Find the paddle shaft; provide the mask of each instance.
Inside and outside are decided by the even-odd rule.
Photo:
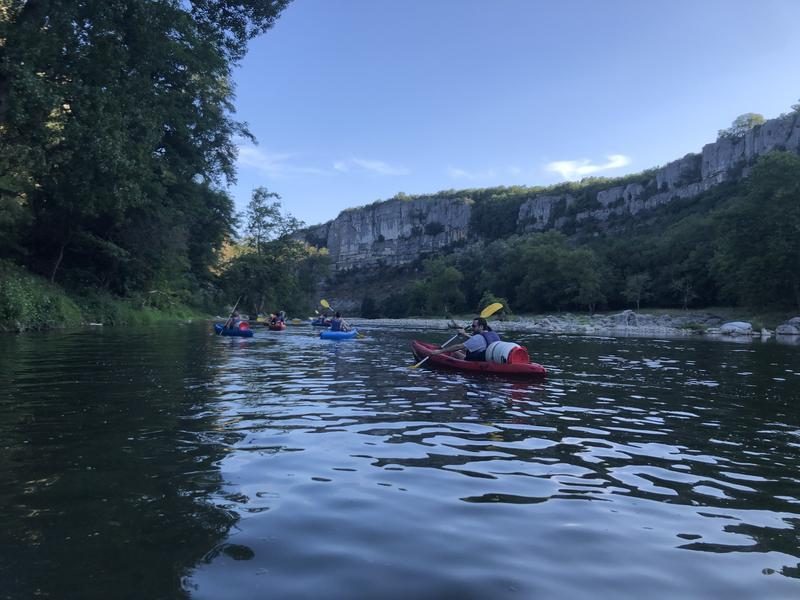
[[[224,329],[228,329],[229,325],[232,321],[233,316],[241,300],[242,296],[240,296],[234,306],[229,317],[224,326]]]
[[[441,348],[445,348],[449,343],[456,339],[459,335],[460,334],[456,334],[444,343],[441,347]],[[423,360],[416,364],[411,367],[413,368],[417,368],[427,361],[430,356],[431,355],[427,355]]]

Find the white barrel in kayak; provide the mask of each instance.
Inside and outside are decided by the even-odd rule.
[[[509,342],[498,341],[490,343],[486,350],[486,361],[495,363],[506,364],[514,364],[529,363],[530,361],[527,350],[523,347],[515,343]]]

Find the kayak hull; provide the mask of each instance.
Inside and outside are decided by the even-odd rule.
[[[350,339],[354,338],[358,335],[358,331],[354,329],[346,332],[340,331],[335,331],[325,330],[320,333],[320,339],[337,340]]]
[[[329,327],[331,323],[329,319],[325,320],[318,319],[314,319],[312,320],[311,321],[311,325],[317,327]]]
[[[231,328],[226,329],[222,324],[214,324],[214,329],[216,334],[218,335],[234,337],[247,337],[245,338],[253,337],[253,331],[249,329],[245,329]]]
[[[436,355],[431,355],[432,351],[441,348],[435,344],[414,340],[411,344],[414,355],[419,362],[428,357],[424,364],[432,367],[479,374],[494,375],[524,379],[535,379],[545,377],[546,369],[538,363],[521,363],[505,364],[483,361],[469,361],[458,359],[446,354]]]
[[[268,329],[271,331],[282,331],[286,329],[286,324],[282,322],[278,323],[268,325]]]

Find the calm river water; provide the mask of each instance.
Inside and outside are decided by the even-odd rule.
[[[320,341],[307,325],[282,332],[257,331],[254,339],[215,338],[206,323],[157,329],[116,328],[0,337],[0,598],[526,598],[793,598],[800,598],[800,346],[755,342],[740,344],[691,339],[654,340],[519,334],[534,360],[550,368],[548,379],[534,384],[481,379],[423,369],[411,370],[410,339],[444,342],[449,332],[364,327],[367,339],[336,342]]]

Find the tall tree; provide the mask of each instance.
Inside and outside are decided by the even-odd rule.
[[[278,306],[295,308],[304,303],[303,298],[327,270],[327,255],[320,255],[318,250],[295,239],[294,235],[304,223],[284,211],[279,200],[269,201],[280,196],[262,187],[255,189],[245,214],[247,223],[245,235],[234,258],[224,266],[223,281],[232,296],[244,295],[243,304],[259,312],[271,308],[277,310]]]
[[[11,173],[31,222],[24,242],[30,253],[31,266],[55,280],[64,264],[90,271],[92,276],[124,291],[129,285],[150,286],[158,272],[189,268],[199,277],[214,254],[198,250],[205,243],[218,244],[230,230],[233,206],[221,187],[234,180],[235,136],[250,136],[244,125],[233,120],[231,68],[244,55],[248,39],[272,26],[290,0],[5,0],[0,21],[0,173]],[[145,264],[151,265],[152,276],[117,279]],[[167,253],[153,256],[152,247],[160,245]]]
[[[282,213],[281,198],[277,193],[271,192],[265,187],[260,187],[254,190],[245,212],[245,243],[260,255],[268,243],[274,240],[286,239],[300,229],[304,224],[291,215]]]

